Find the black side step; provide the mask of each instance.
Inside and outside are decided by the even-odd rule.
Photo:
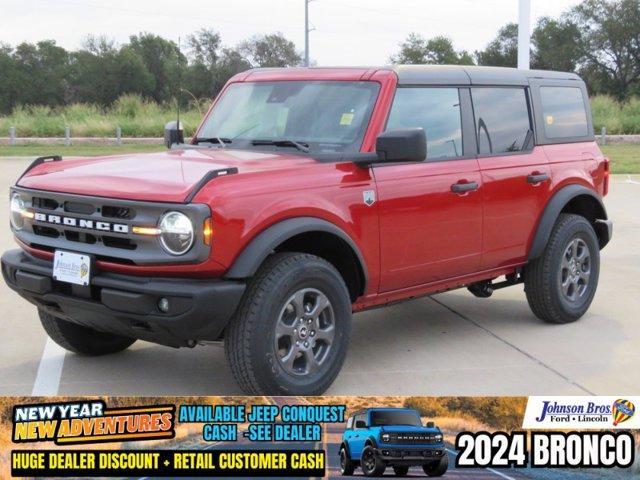
[[[59,155],[52,155],[48,156],[42,156],[35,159],[27,168],[18,179],[18,181],[24,177],[30,170],[39,165],[49,160],[54,161],[61,161],[62,157]]]
[[[196,184],[189,193],[187,197],[185,198],[184,203],[190,203],[199,191],[210,181],[219,176],[237,174],[239,169],[235,167],[229,167],[220,169],[212,170],[206,173]]]

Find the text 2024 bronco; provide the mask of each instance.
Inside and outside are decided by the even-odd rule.
[[[602,202],[609,186],[609,163],[596,145],[585,84],[575,74],[479,67],[403,66],[388,68],[255,69],[234,76],[219,95],[188,145],[174,121],[165,132],[169,152],[63,160],[53,156],[36,160],[11,188],[11,225],[20,248],[2,255],[2,273],[9,286],[37,306],[42,324],[52,339],[70,351],[94,356],[124,350],[138,338],[178,348],[224,339],[227,358],[238,384],[249,394],[321,394],[331,384],[343,364],[349,341],[352,312],[464,286],[477,296],[488,297],[494,289],[522,283],[534,315],[553,323],[572,322],[584,314],[595,295],[599,272],[599,251],[611,238],[611,225]]]

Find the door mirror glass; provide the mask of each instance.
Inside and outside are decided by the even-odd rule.
[[[182,124],[178,125],[178,121],[171,121],[166,123],[164,131],[164,143],[167,148],[171,148],[172,144],[180,144],[184,143],[184,133]]]
[[[435,422],[431,421],[429,421],[428,423],[427,421],[426,427],[431,429],[435,428]]]
[[[420,162],[426,160],[427,147],[426,134],[424,128],[409,128],[405,129],[390,130],[382,133],[377,137],[376,144],[376,152],[380,162]]]

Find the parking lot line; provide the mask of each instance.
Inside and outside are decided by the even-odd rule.
[[[32,396],[52,396],[57,395],[61,377],[66,353],[64,349],[48,338],[47,338],[42,356],[39,365],[32,392]]]

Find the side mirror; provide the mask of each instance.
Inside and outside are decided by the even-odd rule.
[[[431,421],[429,421],[428,423],[427,421],[426,427],[431,429],[435,428],[435,422]]]
[[[166,147],[170,149],[173,144],[180,144],[184,143],[184,133],[183,128],[181,123],[179,126],[177,121],[171,121],[166,124],[164,130],[164,143]]]
[[[409,128],[407,129],[390,130],[382,133],[377,137],[376,144],[376,152],[380,161],[385,162],[418,162],[426,160],[427,149],[426,134],[424,128]]]
[[[362,429],[367,428],[366,423],[365,421],[361,420],[357,420],[355,423],[355,427],[359,429],[362,428]]]

